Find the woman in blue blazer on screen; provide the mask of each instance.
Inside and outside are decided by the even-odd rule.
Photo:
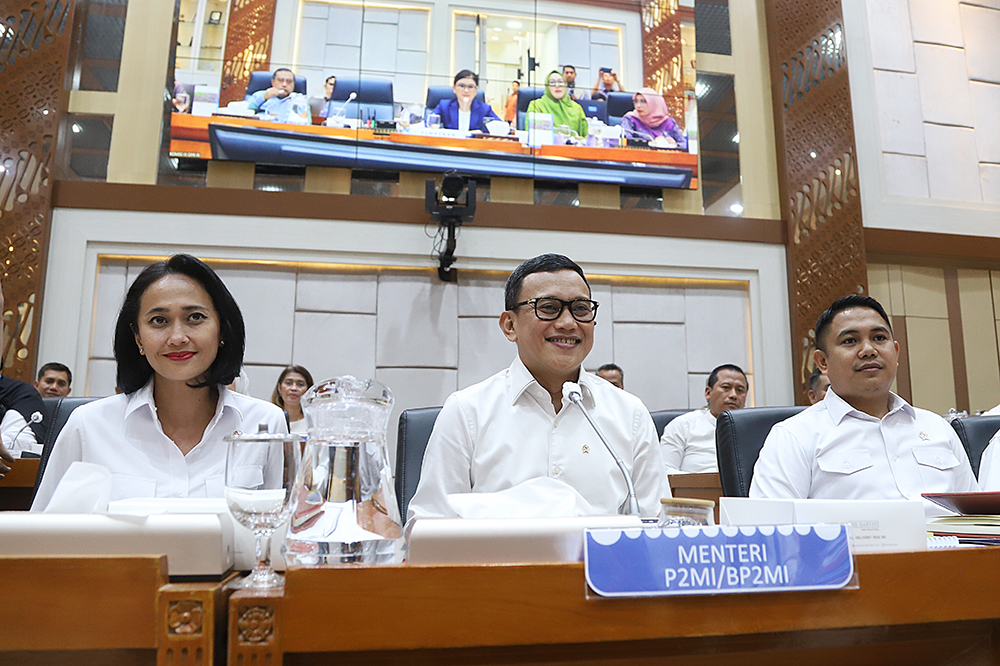
[[[433,111],[440,116],[442,126],[448,129],[455,129],[463,131],[486,131],[485,122],[500,119],[489,105],[476,99],[479,80],[478,75],[465,68],[455,75],[453,89],[457,98],[442,100]]]

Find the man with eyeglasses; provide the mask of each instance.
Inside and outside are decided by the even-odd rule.
[[[258,111],[273,117],[279,122],[297,124],[311,124],[310,109],[306,95],[295,92],[295,74],[288,68],[279,68],[274,71],[271,81],[271,87],[254,92],[246,98],[249,108],[254,111]]]
[[[486,380],[450,395],[438,417],[425,452],[419,485],[409,505],[408,518],[457,516],[448,495],[468,493],[494,493],[511,490],[523,504],[532,503],[526,498],[553,497],[549,490],[563,491],[562,497],[574,495],[579,514],[618,514],[627,496],[627,485],[616,464],[578,406],[562,399],[565,382],[578,382],[586,409],[629,469],[643,516],[657,516],[662,492],[670,494],[663,481],[662,464],[655,428],[647,410],[638,398],[583,370],[581,365],[591,349],[598,308],[582,269],[565,255],[545,254],[522,263],[508,278],[505,289],[505,309],[498,319],[502,333],[517,346],[517,356],[509,367]]]

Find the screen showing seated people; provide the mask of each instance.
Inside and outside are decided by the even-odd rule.
[[[180,0],[175,59],[169,153],[171,157],[392,171],[442,172],[654,187],[697,189],[698,149],[695,67],[694,0],[612,0],[605,2],[510,0],[456,5],[438,0],[423,3],[322,0]]]

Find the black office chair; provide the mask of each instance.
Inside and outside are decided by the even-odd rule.
[[[981,458],[991,439],[1000,429],[1000,416],[975,416],[966,418],[955,419],[951,421],[951,425],[957,433],[968,455],[972,469],[978,479],[979,473]]]
[[[650,413],[657,431],[657,438],[662,437],[666,425],[675,418],[690,411],[686,409],[684,410],[663,410],[652,412]]]
[[[405,410],[401,413],[399,419],[396,456],[395,490],[402,518],[406,519],[408,505],[418,485],[424,452],[441,407],[427,407]]]
[[[612,92],[608,94],[607,105],[607,124],[612,125],[620,125],[625,114],[634,109],[633,99],[633,93],[621,92]]]
[[[334,109],[344,106],[347,118],[385,120],[392,120],[395,116],[394,109],[392,80],[353,76],[338,76],[332,98],[331,105]],[[347,102],[352,92],[357,96],[353,101]]]
[[[608,111],[607,102],[603,100],[590,100],[582,99],[578,101],[583,109],[586,116],[598,119],[607,124],[608,122]]]
[[[434,110],[442,100],[457,98],[454,92],[453,86],[430,86],[427,91],[427,95],[425,103],[425,107],[429,110]],[[481,88],[477,93],[476,98],[479,102],[485,103],[485,93]]]
[[[73,410],[82,405],[101,398],[95,397],[64,397],[56,398],[46,397],[42,399],[43,405],[43,423],[47,424],[47,430],[37,474],[33,494],[37,492],[38,486],[42,478],[55,441],[68,419]]]
[[[541,98],[544,94],[544,86],[536,87],[521,86],[518,91],[517,108],[517,129],[521,130],[525,130],[525,122],[528,106],[532,100]]]
[[[748,408],[721,412],[717,420],[716,433],[717,457],[723,496],[748,497],[754,466],[765,440],[773,425],[802,411],[805,407],[793,406],[791,407],[770,407]]]
[[[251,73],[247,86],[245,97],[247,99],[254,93],[261,90],[265,90],[271,86],[272,72],[266,71],[256,71]],[[295,83],[294,92],[303,94],[307,94],[307,87],[306,80],[304,76],[295,75]]]

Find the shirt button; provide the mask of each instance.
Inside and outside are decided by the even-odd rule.
[[[562,473],[560,472],[562,471],[560,466],[555,466],[553,469],[553,474],[557,476]]]
[[[844,464],[844,468],[847,469],[849,469],[850,465],[849,462],[845,462]]]
[[[898,456],[897,455],[893,455],[892,459],[893,461],[897,461],[898,460]]]

